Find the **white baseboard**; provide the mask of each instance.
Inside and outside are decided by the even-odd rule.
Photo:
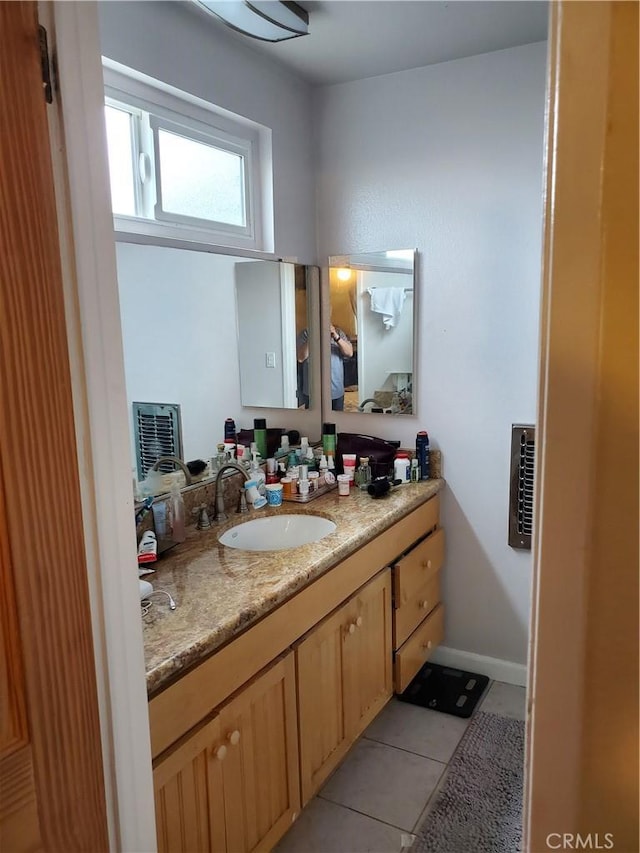
[[[527,685],[527,666],[525,665],[461,650],[440,646],[429,659],[434,663],[489,676],[493,680],[507,683],[523,687]]]

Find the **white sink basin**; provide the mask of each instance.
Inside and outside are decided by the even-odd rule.
[[[318,541],[335,531],[337,524],[320,516],[300,514],[284,514],[253,519],[231,528],[217,538],[219,542],[228,547],[253,551],[267,551],[288,549]]]

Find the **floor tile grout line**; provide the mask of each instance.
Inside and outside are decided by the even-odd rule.
[[[447,763],[441,773],[423,808],[420,813],[411,831],[411,834],[416,835],[423,822],[423,817],[433,798],[440,793],[440,785],[443,780],[446,773],[450,766]]]
[[[356,814],[360,815],[389,827],[397,830],[402,833],[411,833],[411,830],[405,828],[373,816],[367,813],[331,799],[319,792],[316,796],[334,805],[338,806]]]
[[[448,762],[418,753],[408,749],[388,743],[388,742],[379,740],[363,734],[360,739],[376,743],[411,755],[441,764],[446,765]]]

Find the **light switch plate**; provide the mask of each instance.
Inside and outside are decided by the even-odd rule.
[[[267,352],[265,355],[265,362],[267,368],[276,368],[276,356],[275,352]]]

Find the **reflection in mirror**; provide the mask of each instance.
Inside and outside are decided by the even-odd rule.
[[[250,261],[236,264],[234,273],[237,318],[241,403],[246,406],[297,409],[301,407],[310,408],[308,381],[308,351],[304,366],[298,362],[296,341],[308,327],[306,267],[289,263],[266,261]]]
[[[225,418],[233,418],[237,429],[251,429],[258,412],[246,411],[246,407],[302,408],[302,371],[297,361],[296,337],[309,324],[307,275],[316,269],[288,263],[152,245],[116,243],[117,265],[127,394],[131,427],[131,465],[141,480],[158,455],[177,455],[185,462],[200,459],[208,462],[224,437]],[[270,415],[269,426],[290,428],[285,412],[281,424]]]
[[[414,345],[415,319],[417,315],[415,287],[415,250],[390,250],[390,251],[334,256],[329,259],[329,271],[331,342],[332,408],[350,412],[369,413],[414,414],[413,392],[415,368]]]

